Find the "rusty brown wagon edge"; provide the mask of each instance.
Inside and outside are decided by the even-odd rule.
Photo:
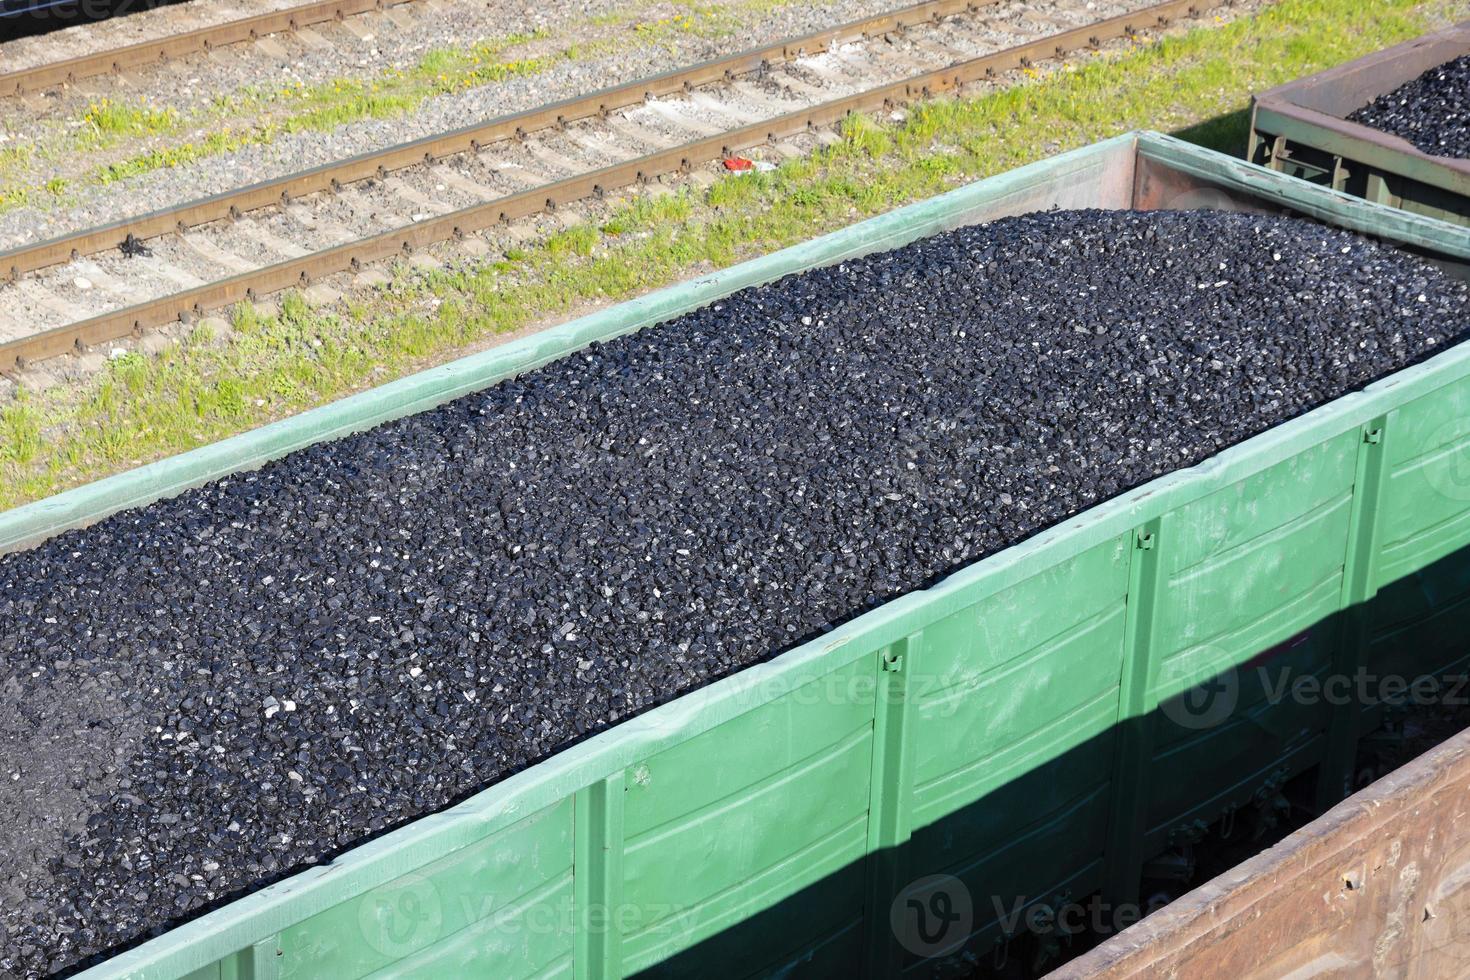
[[[1354,110],[1416,78],[1427,70],[1470,52],[1470,21],[1414,39],[1254,96],[1247,158],[1253,162],[1378,203],[1470,227],[1470,160],[1427,154],[1403,138],[1345,119]]]
[[[1470,734],[1467,729],[1352,796],[1279,843],[1189,893],[1049,975],[1049,980],[1179,977],[1356,977],[1411,976],[1425,980],[1465,977],[1470,971],[1470,834],[1461,829],[1470,826]]]

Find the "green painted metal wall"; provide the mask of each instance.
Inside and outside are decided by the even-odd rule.
[[[929,965],[890,928],[889,911],[901,890],[933,873],[960,879],[973,897],[973,944],[986,951],[1011,927],[998,912],[1098,891],[1125,901],[1136,891],[1142,866],[1195,820],[1212,820],[1290,776],[1321,765],[1326,797],[1348,782],[1354,742],[1376,719],[1356,707],[1271,699],[1244,666],[1263,657],[1321,675],[1359,665],[1443,667],[1455,645],[1447,625],[1470,598],[1470,471],[1470,348],[1458,348],[1239,445],[1197,467],[1163,477],[782,655],[622,724],[464,802],[169,932],[90,971],[92,977],[578,977],[720,975],[925,975]],[[467,360],[180,459],[0,516],[0,542],[20,543],[323,438],[431,405],[582,345],[797,269],[901,243],[945,227],[1050,205],[1129,207],[1145,169],[1242,207],[1287,207],[1470,260],[1470,246],[1444,225],[1381,209],[1153,134],[1135,134],[1077,151]],[[1165,708],[1180,692],[1214,676],[1238,678],[1236,707],[1211,725],[1179,725]]]

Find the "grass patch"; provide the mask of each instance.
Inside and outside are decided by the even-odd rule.
[[[217,120],[251,114],[263,114],[267,121],[249,126],[214,130],[95,166],[76,182],[21,184],[0,188],[0,211],[57,197],[77,183],[103,185],[276,141],[281,135],[306,131],[329,131],[365,119],[402,118],[432,97],[542,72],[557,58],[502,59],[507,50],[548,36],[543,30],[509,35],[461,49],[431,50],[410,68],[386,71],[373,79],[339,79],[315,85],[300,84],[270,89],[249,87],[236,96],[218,99],[206,114],[185,119],[176,110],[122,104],[106,99],[91,103],[80,117],[68,150],[96,151],[132,138],[174,136]],[[31,148],[13,147],[0,152],[0,181],[11,180],[34,160]]]
[[[1248,145],[1250,130],[1250,111],[1247,107],[1181,128],[1175,135],[1201,146],[1232,155],[1244,156]]]
[[[548,237],[544,246],[548,256],[554,259],[563,259],[573,256],[590,256],[599,236],[596,229],[588,225],[579,225],[567,230],[555,233]]]
[[[325,132],[368,119],[402,118],[415,110],[428,98],[544,71],[555,58],[500,60],[506,49],[546,36],[541,32],[510,35],[461,50],[431,50],[410,68],[385,72],[373,80],[341,79],[310,86],[302,84],[274,89],[251,88],[235,99],[215,103],[214,113],[232,117],[252,111],[267,111],[269,121],[248,128],[219,130],[189,141],[155,149],[95,168],[89,176],[92,181],[103,184],[236,151],[250,145],[268,145],[284,134],[311,131]],[[147,116],[135,119],[124,116],[115,123],[119,131],[140,132],[152,124],[161,133],[166,123],[180,129],[176,116],[164,121]]]
[[[212,133],[199,140],[153,150],[124,160],[96,167],[89,175],[89,179],[100,184],[109,184],[160,169],[181,166],[205,158],[237,151],[251,145],[263,145],[272,141],[277,133],[274,127],[263,127],[255,130],[240,132],[222,132]]]
[[[41,416],[27,401],[18,400],[0,411],[0,459],[12,464],[28,464],[37,458],[41,447]]]
[[[34,154],[34,148],[27,143],[5,146],[0,146],[0,178],[28,166]]]
[[[155,135],[174,131],[180,124],[179,114],[173,108],[157,109],[147,106],[133,106],[104,99],[90,104],[80,117],[83,125],[80,142],[93,148],[109,145],[125,138]]]
[[[855,118],[844,125],[842,141],[809,158],[787,161],[771,172],[724,177],[706,191],[641,197],[615,210],[598,226],[583,224],[505,253],[503,260],[423,272],[402,268],[370,299],[331,313],[316,312],[292,294],[272,318],[242,306],[232,314],[233,339],[222,346],[201,330],[153,358],[119,358],[83,391],[59,387],[8,407],[0,425],[7,449],[0,456],[0,507],[11,506],[143,461],[186,450],[389,379],[480,341],[566,314],[591,300],[620,299],[686,276],[693,270],[725,265],[1065,149],[1139,127],[1179,130],[1214,145],[1240,140],[1240,115],[1250,93],[1422,33],[1428,24],[1463,0],[1383,0],[1369,9],[1353,0],[1284,0],[1251,18],[1150,44],[1041,76],[1013,88],[913,107],[902,123]]]

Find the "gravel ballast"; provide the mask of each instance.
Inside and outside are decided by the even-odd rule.
[[[495,1],[456,6],[453,17],[424,11],[411,29],[388,28],[366,45],[349,43],[307,53],[287,64],[225,52],[233,67],[206,62],[190,73],[160,65],[155,79],[137,84],[152,110],[172,109],[201,123],[184,133],[122,138],[104,149],[79,153],[69,133],[96,98],[73,91],[45,127],[36,122],[26,104],[0,105],[0,146],[38,140],[37,157],[45,161],[24,179],[12,174],[10,180],[37,187],[56,176],[69,179],[65,199],[34,192],[23,206],[0,209],[0,248],[16,247],[138,213],[140,200],[154,208],[181,203],[483,121],[783,40],[815,33],[892,9],[890,0],[838,0],[761,6],[757,0],[729,0],[711,7],[733,17],[731,29],[711,37],[698,30],[643,36],[630,23],[617,28],[596,24],[600,17],[647,13],[614,0],[530,6]],[[308,126],[279,132],[269,141],[100,184],[91,176],[99,164],[124,161],[227,131],[247,131],[264,120],[257,109],[213,119],[209,108],[253,86],[325,85],[347,77],[367,85],[381,80],[384,69],[410,69],[433,50],[464,50],[509,33],[548,29],[550,37],[513,48],[507,56],[549,58],[544,70],[430,96],[406,115],[362,119],[325,131]],[[1043,13],[1073,26],[1147,6],[1146,0],[1050,0],[1004,0],[986,11],[996,28],[971,27],[965,33],[991,51],[1062,28],[1025,19]],[[892,67],[867,81],[873,84],[909,74]],[[592,54],[609,41],[615,45],[612,53]],[[678,135],[678,143],[697,135],[687,129]],[[614,132],[608,136],[615,147],[626,142]],[[573,58],[564,54],[576,46],[585,50]]]
[[[29,725],[0,727],[0,972],[47,972],[143,937],[219,898],[256,887],[493,782],[585,734],[771,655],[1162,473],[1180,468],[1448,346],[1470,325],[1470,289],[1424,262],[1347,234],[1289,219],[1233,213],[1081,211],[1010,218],[744,291],[700,311],[587,350],[437,409],[298,453],[0,559],[0,703],[25,713]],[[78,750],[62,777],[34,743],[45,733],[67,733]]]
[[[1411,81],[1349,114],[1349,120],[1401,137],[1427,154],[1456,158],[1470,158],[1470,53],[1430,69]]]

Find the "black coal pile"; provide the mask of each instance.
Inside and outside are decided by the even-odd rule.
[[[0,729],[1,845],[0,971],[45,973],[142,938],[224,896],[265,883],[493,782],[582,736],[775,653],[1160,474],[1180,468],[1448,346],[1470,325],[1470,289],[1415,258],[1309,222],[1235,213],[1074,212],[1015,217],[753,288],[687,316],[587,350],[439,409],[322,445],[0,559],[0,692],[28,721]],[[71,739],[76,762],[60,768],[24,732]]]
[[[1456,158],[1470,158],[1470,55],[1465,55],[1428,70],[1415,79],[1349,114],[1346,119],[1402,137],[1427,154]]]

